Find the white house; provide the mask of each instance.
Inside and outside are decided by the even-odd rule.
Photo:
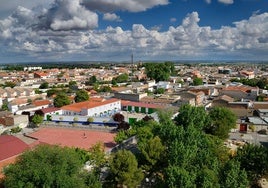
[[[117,112],[117,111],[121,109],[121,100],[117,99],[114,98],[105,100],[106,99],[100,98],[91,98],[90,100],[82,102],[72,104],[61,107],[63,115],[71,115],[69,116],[78,115],[84,116],[99,117],[110,116]]]

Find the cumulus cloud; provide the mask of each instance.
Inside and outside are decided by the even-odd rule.
[[[9,53],[13,56],[19,55],[26,58],[49,60],[48,58],[55,60],[65,60],[71,58],[77,58],[77,60],[121,60],[133,52],[137,58],[144,59],[195,59],[215,57],[220,58],[230,57],[251,59],[254,54],[258,54],[260,58],[264,57],[268,58],[267,52],[268,48],[268,18],[268,13],[258,14],[254,14],[248,19],[235,22],[233,26],[224,26],[219,29],[213,29],[209,26],[199,26],[200,18],[198,12],[193,12],[187,15],[178,26],[170,26],[168,30],[162,31],[151,28],[147,28],[140,24],[134,24],[130,30],[124,30],[120,27],[108,27],[102,30],[92,29],[97,27],[97,14],[88,10],[77,0],[58,0],[48,9],[44,9],[37,13],[33,10],[22,7],[18,7],[14,13],[5,19],[0,20],[0,38],[1,42],[0,46],[1,52]],[[113,17],[117,16],[110,13],[106,15]]]
[[[137,12],[144,11],[153,7],[161,5],[165,5],[169,4],[169,1],[167,0],[148,0],[144,1],[140,0],[118,0],[114,1],[108,0],[83,0],[82,4],[90,10],[105,12],[112,12],[120,10],[122,11]]]
[[[112,21],[121,22],[122,21],[120,17],[121,16],[118,16],[114,13],[105,13],[103,16],[103,20]]]
[[[233,4],[235,2],[232,0],[218,0],[218,2],[226,4]]]

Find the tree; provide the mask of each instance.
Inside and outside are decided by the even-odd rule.
[[[89,96],[87,91],[83,90],[79,90],[76,92],[75,101],[76,102],[81,102],[89,100]]]
[[[113,120],[117,122],[123,122],[124,120],[124,115],[120,114],[121,113],[117,113],[113,115]]]
[[[157,88],[155,93],[158,94],[164,94],[165,93],[165,89],[163,88]]]
[[[170,62],[165,62],[167,63],[146,63],[144,64],[146,72],[148,78],[156,80],[156,82],[168,80],[168,79],[174,70],[174,64]]]
[[[59,93],[58,93],[54,100],[54,105],[55,107],[59,107],[59,108],[65,105],[69,105],[71,102],[69,98],[65,93],[61,92]]]
[[[100,92],[111,92],[112,91],[111,87],[107,86],[102,86],[97,90]]]
[[[95,75],[94,75],[90,77],[88,81],[88,84],[91,85],[96,83],[97,81],[97,79]]]
[[[9,111],[8,104],[7,102],[4,102],[2,105],[1,109],[4,111]]]
[[[94,118],[93,117],[89,117],[88,119],[87,117],[87,121],[90,125],[90,123],[94,122]]]
[[[188,105],[184,105],[179,108],[179,113],[174,119],[174,120],[176,123],[176,125],[182,126],[186,127],[185,128],[191,124],[195,126],[197,128],[201,130],[210,123],[210,119],[205,110],[203,107],[195,107]]]
[[[47,89],[49,87],[49,83],[47,82],[43,82],[39,87],[39,89]]]
[[[211,120],[211,124],[205,127],[205,131],[210,134],[215,135],[222,139],[224,139],[228,138],[228,134],[230,131],[230,129],[234,128],[236,125],[236,117],[234,113],[228,109],[223,107],[215,107],[209,112],[209,116]]]
[[[128,74],[124,73],[125,74],[121,74],[115,78],[113,79],[118,83],[127,82],[128,80]]]
[[[32,117],[31,121],[34,123],[34,124],[38,126],[38,125],[42,123],[44,118],[43,117],[43,116],[36,114]]]
[[[79,187],[85,187],[86,183],[82,176],[86,176],[85,175],[82,170],[83,164],[77,152],[73,149],[65,147],[64,148],[57,146],[41,145],[36,148],[32,150],[27,151],[20,156],[15,164],[10,165],[4,169],[5,178],[4,181],[4,186],[12,188],[13,187],[64,187],[68,188]]]
[[[13,88],[17,85],[15,84],[17,83],[8,81],[6,83],[5,81],[4,87],[9,87]]]
[[[268,149],[262,146],[252,145],[253,144],[248,144],[241,148],[238,148],[236,156],[233,158],[240,162],[241,166],[241,169],[245,169],[252,183],[256,183],[257,179],[258,181],[263,175],[268,174]]]
[[[150,169],[154,167],[160,160],[161,159],[163,159],[165,151],[165,147],[162,143],[160,138],[157,136],[155,137],[150,139],[142,142],[138,142],[138,147],[141,152],[142,155],[144,160],[142,160],[144,164],[145,169],[149,170]]]
[[[203,85],[203,81],[202,78],[194,78],[193,80],[193,84],[194,86]]]
[[[241,171],[240,167],[240,163],[237,161],[233,160],[229,160],[224,166],[220,173],[220,183],[222,188],[244,188],[249,187],[249,183],[247,178],[247,174],[243,168]]]
[[[105,148],[103,143],[102,142],[98,142],[89,149],[89,156],[91,163],[92,164],[96,167],[99,168],[103,166],[107,161],[107,159],[105,155]]]
[[[130,151],[124,150],[120,150],[113,155],[111,160],[110,165],[111,176],[114,182],[118,185],[130,187],[135,187],[140,184],[143,178],[143,174],[141,170],[141,169],[138,168],[138,163],[135,157]]]

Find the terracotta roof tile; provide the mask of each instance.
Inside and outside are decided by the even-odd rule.
[[[88,101],[86,101],[72,104],[64,106],[60,109],[65,110],[73,111],[78,112],[79,112],[83,109],[87,109],[96,107],[111,103],[114,102],[119,101],[121,100],[115,99],[111,99],[105,100],[102,98],[92,98]]]
[[[0,161],[22,153],[24,151],[29,148],[27,144],[22,141],[18,138],[14,136],[8,135],[1,135],[0,138]]]

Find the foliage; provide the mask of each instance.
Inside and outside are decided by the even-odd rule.
[[[21,131],[23,129],[18,126],[17,127],[11,128],[10,132],[13,133],[17,133]]]
[[[129,78],[128,76],[129,75],[125,73],[123,74],[118,75],[118,76],[112,80],[115,80],[116,83],[120,83],[127,82]]]
[[[234,128],[236,124],[236,117],[233,112],[226,108],[222,107],[215,107],[209,112],[209,116],[212,122],[211,124],[206,127],[205,128],[206,132],[210,134],[215,135],[222,139],[224,139],[228,138],[228,134],[230,131],[230,129]]]
[[[85,84],[88,85],[92,85],[98,82],[98,81],[95,75],[91,76],[88,80],[88,82],[87,80]]]
[[[130,151],[124,150],[120,150],[114,154],[110,163],[110,166],[111,176],[114,182],[119,186],[135,187],[140,184],[143,178],[143,174],[141,170],[141,169],[138,168],[138,163],[135,157]]]
[[[165,93],[165,89],[163,88],[157,88],[155,92],[155,94],[164,94]]]
[[[93,117],[89,117],[88,119],[87,117],[87,122],[90,123],[94,122],[94,118]]]
[[[268,84],[268,80],[265,78],[257,78],[251,79],[243,78],[241,79],[236,78],[229,80],[232,82],[239,82],[245,85],[250,85],[248,86],[256,87],[256,86],[262,89],[266,89],[266,88]]]
[[[185,127],[185,128],[190,125],[194,125],[197,128],[201,130],[206,126],[207,126],[210,124],[210,120],[204,108],[205,107],[194,107],[190,105],[184,105],[179,108],[179,113],[174,119],[174,120],[176,123],[176,125],[180,125]]]
[[[6,83],[5,81],[4,87],[8,87],[13,88],[17,85],[16,84],[15,82],[7,81]]]
[[[4,170],[5,177],[4,182],[5,187],[64,187],[68,188],[77,187],[86,187],[85,181],[81,175],[82,162],[79,158],[79,156],[74,149],[64,148],[57,146],[41,145],[36,148],[32,150],[27,151],[20,156],[19,157],[17,162],[8,166]]]
[[[166,147],[165,149],[165,147],[162,143],[160,138],[157,135],[156,137],[148,139],[148,140],[141,142],[139,140],[138,145],[138,149],[139,149],[141,153],[145,163],[146,163],[145,168],[146,170],[153,168],[157,163],[161,159],[163,159]]]
[[[229,160],[224,166],[220,174],[220,179],[221,187],[224,188],[244,188],[249,187],[249,182],[247,178],[247,174],[244,169],[241,170],[239,162],[234,160]],[[240,181],[237,181],[238,180]]]
[[[117,130],[128,130],[130,128],[130,124],[128,122],[124,121],[121,122],[120,121],[117,127]]]
[[[32,117],[31,121],[36,125],[38,125],[42,123],[44,118],[43,117],[43,116],[36,114]]]
[[[47,89],[49,87],[49,83],[47,82],[43,82],[39,87],[39,89]]]
[[[92,164],[96,167],[98,167],[98,168],[103,166],[107,161],[105,154],[105,148],[103,143],[102,142],[98,142],[89,149],[89,155],[91,163]]]
[[[203,85],[203,81],[202,78],[194,78],[193,80],[193,84],[194,86]]]
[[[125,131],[120,130],[120,132],[119,130],[114,138],[114,141],[119,144],[121,143],[128,138],[128,136]]]
[[[119,130],[114,138],[114,141],[119,144],[123,142],[125,140],[136,134],[136,130],[134,129],[130,129],[126,130]]]
[[[75,102],[81,102],[89,100],[89,96],[87,91],[83,90],[78,90],[76,93],[75,100],[74,98]]]
[[[117,113],[113,115],[113,120],[117,122],[123,122],[124,120],[124,115],[120,114],[121,113]]]
[[[3,102],[1,109],[4,111],[9,111],[8,104],[7,102]]]
[[[174,71],[174,64],[170,62],[167,62],[163,63],[145,63],[144,65],[146,72],[148,78],[156,80],[156,82],[162,81],[166,81]]]
[[[237,153],[234,159],[235,159],[241,163],[241,169],[245,169],[251,181],[256,181],[261,177],[266,174],[268,174],[268,149],[262,146],[252,145],[253,144],[248,144],[243,147],[238,149],[237,152]]]
[[[47,90],[47,97],[50,97],[55,94],[59,93],[59,90],[54,89],[51,89]]]
[[[68,95],[62,92],[61,92],[59,93],[58,93],[54,100],[54,105],[55,107],[59,107],[59,108],[65,105],[69,105],[71,102],[68,96],[66,96]]]
[[[111,87],[107,86],[102,86],[97,90],[100,92],[111,92],[112,91]]]

